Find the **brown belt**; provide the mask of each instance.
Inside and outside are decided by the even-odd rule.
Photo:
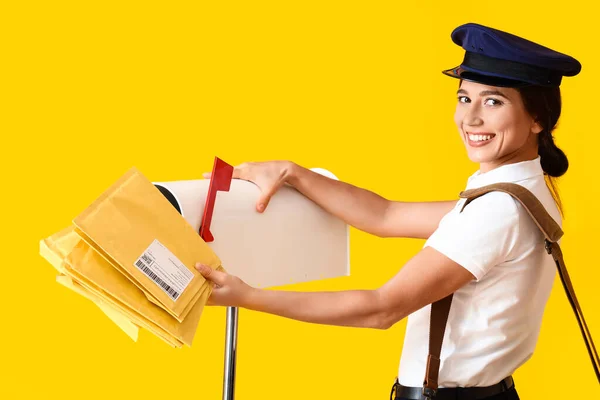
[[[438,388],[433,400],[474,400],[483,399],[510,390],[514,387],[514,382],[511,375],[498,383],[490,386],[484,387],[449,388]],[[423,393],[423,387],[408,387],[400,385],[397,380],[393,385],[390,400],[406,399],[417,400],[427,400],[428,398]]]

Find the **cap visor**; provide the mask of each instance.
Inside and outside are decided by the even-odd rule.
[[[465,69],[459,66],[451,69],[443,70],[442,73],[451,77],[467,81],[479,83],[492,86],[505,87],[522,87],[531,85],[530,83],[508,79],[465,70]]]

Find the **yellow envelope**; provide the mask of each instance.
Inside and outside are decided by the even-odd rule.
[[[122,275],[136,284],[145,294],[152,303],[158,305],[180,322],[184,320],[201,298],[201,290],[206,281],[202,275],[193,268],[195,262],[202,262],[214,268],[222,267],[219,258],[192,227],[177,211],[156,187],[136,169],[132,168],[73,220],[76,233],[91,247],[111,264]]]
[[[126,316],[94,294],[88,291],[82,286],[75,282],[68,275],[59,275],[55,278],[57,282],[84,297],[90,300],[97,305],[104,314],[111,320],[126,334],[135,342],[137,342],[139,334],[139,327],[130,321]]]
[[[65,258],[73,249],[81,239],[73,233],[73,227],[68,227],[52,235],[48,238],[41,240],[39,250],[41,255],[61,274],[66,274],[66,273],[62,265]]]
[[[107,293],[84,280],[80,280],[75,276],[70,276],[73,281],[76,282],[89,292],[94,294],[104,299],[109,304],[128,318],[134,323],[144,329],[145,329],[164,341],[172,347],[179,348],[183,346],[183,343],[175,338],[167,332],[146,319],[140,314],[135,311],[128,308],[121,303],[111,297]]]
[[[82,286],[75,282],[67,275],[65,270],[62,265],[64,259],[81,239],[76,235],[72,234],[72,227],[63,230],[53,235],[50,240],[44,240],[40,241],[40,254],[60,273],[56,278],[57,282],[79,294],[95,303],[111,320],[133,340],[137,341],[139,333],[139,327],[131,322],[128,318],[113,307],[106,303],[99,297],[88,291]],[[51,249],[47,243],[55,243]]]
[[[124,315],[137,325],[150,332],[164,341],[172,347],[176,348],[180,348],[186,345],[191,346],[195,331],[190,331],[191,337],[189,342],[182,342],[177,336],[173,336],[172,332],[164,329],[142,314],[134,309],[129,308],[128,306],[84,278],[74,273],[71,277],[73,281],[78,283],[88,291],[97,295]],[[207,289],[200,300],[205,303],[210,293]],[[155,306],[159,310],[163,310]],[[190,315],[193,316],[193,311]]]
[[[71,227],[63,230],[40,242],[40,254],[56,268],[61,273],[56,277],[57,282],[74,290],[78,293],[89,299],[102,299],[99,295],[91,291],[85,286],[73,280],[71,276],[62,274],[68,274],[63,265],[64,259],[81,239],[73,232],[73,228]],[[115,306],[109,312],[110,303],[105,302],[101,303],[95,303],[127,334],[131,337],[133,335],[137,340],[138,332],[131,327],[130,324],[136,325],[131,322],[127,316],[127,310],[120,309]],[[155,332],[142,320],[136,319],[136,316],[130,316],[141,326],[152,332],[173,347],[182,347],[181,343],[169,337],[168,333]],[[123,318],[115,317],[115,313],[120,313]]]
[[[139,326],[150,331],[176,347],[180,347],[184,344],[191,346],[203,309],[212,291],[212,284],[207,281],[200,287],[199,298],[183,322],[178,321],[163,309],[149,301],[142,291],[130,281],[76,234],[73,227],[61,231],[42,241],[42,247],[48,249],[45,253],[52,252],[58,257],[65,254],[60,270],[76,282],[118,310],[134,323]],[[223,270],[222,266],[217,269]],[[71,250],[66,249],[67,245]]]

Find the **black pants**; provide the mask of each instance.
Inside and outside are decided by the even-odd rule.
[[[486,397],[479,399],[492,400],[520,400],[516,388],[515,384],[513,383],[510,389],[498,394]],[[469,394],[461,395],[458,393],[456,393],[456,396],[452,395],[452,400],[465,400],[472,399],[473,395],[469,396]],[[408,398],[404,397],[394,397],[394,400],[413,400]],[[447,399],[450,393],[445,393],[444,398]],[[392,388],[392,395],[394,391],[394,388]]]
[[[509,390],[505,392],[489,397],[486,397],[485,400],[519,400],[519,396],[518,395],[515,387],[514,387]],[[401,397],[397,398],[395,399],[397,400],[409,400]],[[458,400],[462,400],[459,398],[455,399]]]

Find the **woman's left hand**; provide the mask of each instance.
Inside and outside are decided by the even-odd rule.
[[[198,262],[195,267],[208,281],[214,283],[214,287],[212,293],[207,302],[207,305],[239,307],[243,307],[248,301],[250,295],[254,289],[237,276],[231,275],[225,272],[216,270]]]

